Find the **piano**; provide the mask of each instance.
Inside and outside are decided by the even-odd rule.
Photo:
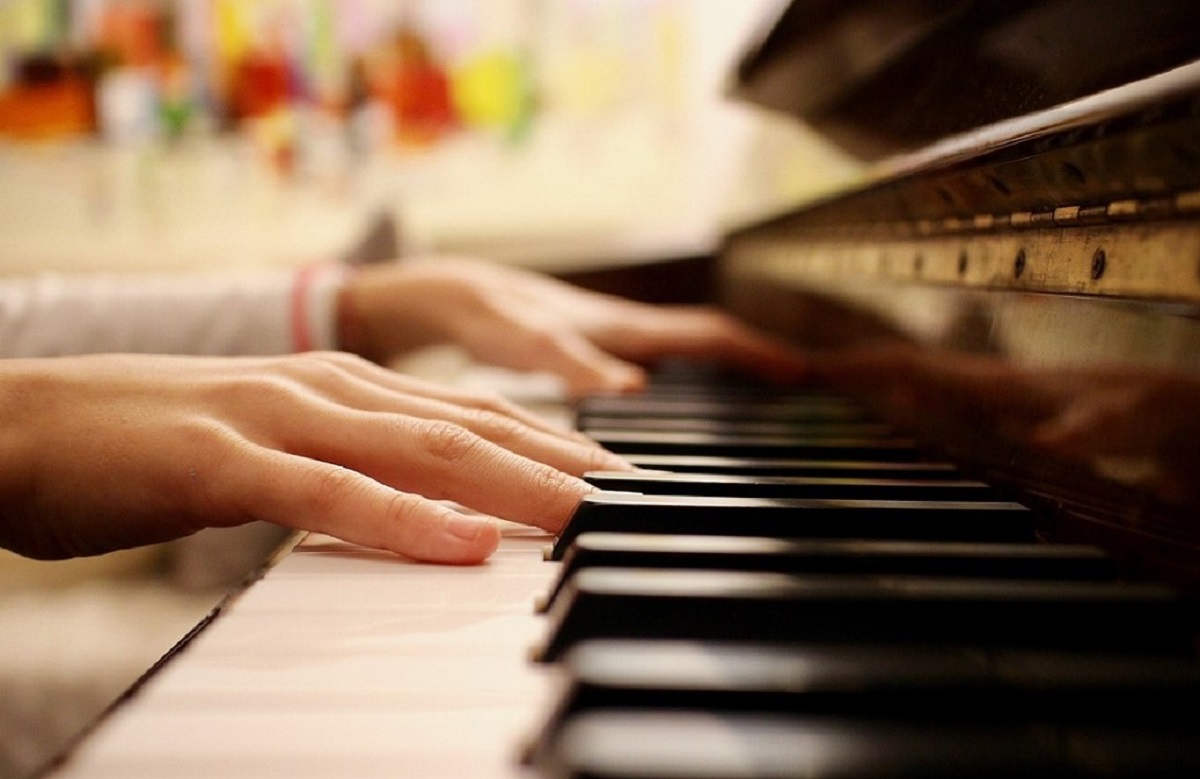
[[[731,85],[734,95],[798,117],[872,164],[855,185],[729,232],[717,256],[686,265],[687,287],[711,289],[713,301],[812,350],[813,382],[797,388],[759,387],[703,365],[664,365],[642,396],[588,398],[568,410],[578,426],[644,467],[644,474],[589,474],[602,491],[585,502],[559,538],[512,525],[492,562],[472,569],[426,567],[320,536],[296,538],[141,680],[48,775],[60,777],[444,777],[448,779],[782,779],[794,777],[1192,777],[1200,775],[1196,596],[1200,589],[1200,4],[1167,0],[794,0],[747,46]]]

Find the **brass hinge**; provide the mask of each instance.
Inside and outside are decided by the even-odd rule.
[[[1200,219],[1200,191],[1192,190],[1165,197],[1118,200],[1099,206],[1062,206],[1051,210],[901,224],[841,225],[834,231],[822,227],[812,230],[750,230],[730,241],[725,254],[729,273],[763,275],[795,284],[878,281],[889,284],[904,282],[1161,300],[1200,302]]]
[[[913,234],[921,237],[1005,230],[1056,227],[1071,227],[1148,221],[1179,218],[1200,215],[1200,189],[1172,195],[1138,199],[1124,199],[1113,201],[1105,205],[1067,205],[1044,211],[1019,211],[1007,214],[980,214],[969,218],[949,217],[939,220],[922,219],[910,224],[880,225],[881,231],[894,235]],[[857,228],[852,225],[843,225],[838,233],[844,233]]]

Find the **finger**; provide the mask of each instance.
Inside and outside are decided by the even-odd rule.
[[[1130,455],[1142,453],[1153,445],[1143,428],[1135,422],[1132,426],[1120,398],[1102,398],[1071,406],[1038,426],[1031,432],[1031,443],[1065,457]]]
[[[503,448],[570,474],[581,476],[588,471],[601,469],[632,470],[633,466],[628,460],[605,449],[589,439],[584,443],[549,435],[525,426],[516,420],[489,412],[453,407],[449,415],[439,418],[459,425],[465,429]]]
[[[645,364],[667,357],[678,357],[716,360],[771,381],[797,381],[807,376],[808,364],[802,353],[741,323],[722,312],[708,308],[686,308],[664,309],[639,308],[626,321],[597,339],[598,345],[614,354]]]
[[[305,432],[311,430],[312,420],[327,416],[342,417],[348,411],[378,412],[422,419],[452,422],[503,447],[577,475],[596,468],[629,469],[631,464],[582,435],[544,426],[535,427],[526,423],[524,415],[513,415],[504,403],[497,408],[483,402],[468,406],[393,391],[374,382],[327,365],[308,365],[303,369],[310,375],[303,377],[312,384],[322,385],[317,393],[305,392],[307,413],[300,415],[301,425],[297,428],[297,416],[292,404],[272,405],[278,409],[287,409],[260,420],[261,440],[273,441],[287,448],[295,449],[296,431]],[[301,452],[313,449],[313,439],[304,435]]]
[[[585,338],[572,332],[564,332],[545,339],[543,348],[538,351],[539,359],[533,369],[549,371],[562,378],[571,397],[580,397],[589,393],[602,392],[631,392],[643,389],[647,381],[645,369],[602,350]]]
[[[452,408],[469,409],[509,418],[538,431],[565,439],[594,446],[594,442],[578,432],[555,424],[499,395],[460,390],[406,376],[352,355],[337,353],[313,354],[298,366],[292,361],[288,367],[305,385],[320,390],[325,397],[364,410],[388,411],[432,418],[451,418],[446,416]]]
[[[630,391],[644,387],[645,373],[643,369],[599,347],[572,327],[564,326],[556,318],[534,315],[527,312],[506,312],[503,333],[492,327],[485,332],[463,336],[460,342],[467,344],[477,359],[502,365],[516,370],[549,372],[563,379],[569,394],[578,395],[592,391]]]
[[[426,423],[444,424],[576,476],[595,469],[629,470],[629,462],[588,439],[577,439],[536,430],[503,414],[386,392],[367,385],[352,387],[340,386],[328,393],[336,397],[285,384],[252,385],[258,400],[271,397],[266,393],[276,392],[277,401],[259,402],[260,412],[242,426],[242,434],[260,444],[347,465],[370,461],[379,452],[393,452],[411,438],[411,431]]]
[[[439,420],[424,420],[389,414],[341,413],[336,424],[325,426],[306,425],[288,445],[289,450],[319,460],[339,463],[401,490],[418,493],[429,498],[451,500],[481,512],[557,532],[572,514],[581,497],[595,489],[573,474],[595,469],[602,460],[595,457],[593,449],[583,449],[568,471],[512,451],[455,424]]]
[[[325,533],[355,544],[392,551],[418,560],[451,564],[474,564],[484,561],[499,546],[499,528],[488,518],[466,515],[420,496],[396,491],[362,474],[339,466],[258,447],[250,458],[239,458],[236,466],[223,471],[216,493],[245,516],[292,528]]]

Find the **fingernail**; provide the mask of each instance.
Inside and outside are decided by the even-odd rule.
[[[611,454],[606,458],[614,470],[636,470],[635,466],[626,459],[618,455]]]
[[[445,529],[452,535],[467,541],[473,541],[478,539],[483,531],[491,524],[489,519],[474,517],[458,513],[451,513],[446,520]]]
[[[606,371],[605,382],[606,388],[611,391],[626,392],[639,391],[645,387],[647,380],[646,372],[639,367],[622,364],[612,366],[610,370]]]
[[[623,391],[636,392],[645,389],[647,382],[647,377],[644,371],[640,370],[633,370],[626,373],[620,382],[620,387]]]

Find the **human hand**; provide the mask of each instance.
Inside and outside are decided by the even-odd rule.
[[[804,373],[806,363],[799,353],[713,308],[656,306],[592,292],[540,274],[492,264],[440,258],[436,261],[365,267],[349,280],[339,300],[343,347],[383,364],[412,349],[438,343],[454,342],[481,361],[519,370],[545,371],[560,375],[572,396],[598,391],[624,391],[642,388],[647,378],[643,367],[665,357],[688,357],[720,362],[765,380],[793,381]]]
[[[439,501],[452,501],[473,510],[557,532],[590,487],[576,477],[588,470],[629,467],[623,461],[574,432],[559,430],[498,397],[456,391],[414,380],[350,355],[324,353],[270,358],[207,358],[121,355],[0,361],[0,412],[4,419],[0,441],[0,545],[29,556],[49,559],[93,554],[185,536],[204,527],[234,526],[256,520],[323,533],[427,561],[467,564],[482,561],[497,547],[500,533],[491,519],[457,511]]]

